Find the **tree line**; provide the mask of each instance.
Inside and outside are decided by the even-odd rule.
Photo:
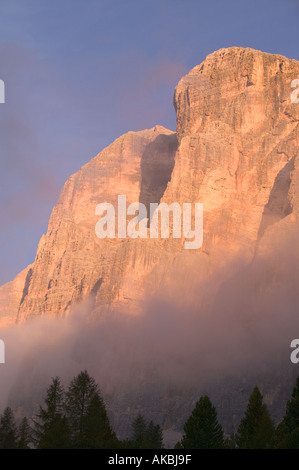
[[[200,398],[184,426],[184,433],[181,441],[176,444],[175,448],[180,449],[221,449],[225,448],[236,449],[299,449],[299,377],[298,377],[290,399],[287,402],[285,414],[281,422],[276,426],[271,418],[267,408],[263,401],[263,397],[258,387],[254,387],[249,399],[245,413],[236,432],[225,438],[223,430],[218,421],[216,409],[212,404],[208,396],[204,396]]]
[[[157,449],[162,448],[163,441],[162,430],[159,425],[154,425],[153,421],[147,422],[140,413],[132,424],[132,435],[130,439],[124,440],[118,439],[110,424],[105,405],[99,387],[86,370],[79,373],[70,383],[66,392],[59,377],[55,377],[47,390],[44,402],[39,408],[38,413],[29,420],[25,416],[18,427],[11,407],[6,407],[0,418],[0,449],[111,449],[140,448]]]
[[[11,407],[6,407],[0,418],[0,449],[142,449],[163,449],[163,436],[161,426],[147,421],[140,413],[132,423],[131,438],[123,440],[118,439],[110,424],[105,405],[98,385],[87,371],[81,371],[70,383],[66,391],[59,377],[54,377],[46,392],[44,403],[40,405],[37,414],[30,419],[24,417],[18,427]],[[248,402],[247,408],[236,432],[225,438],[223,429],[218,420],[216,408],[212,404],[208,396],[200,397],[185,424],[182,438],[173,448],[178,449],[222,449],[226,448],[237,449],[299,449],[299,376],[290,398],[287,403],[285,415],[280,423],[275,427],[258,387],[254,388]]]

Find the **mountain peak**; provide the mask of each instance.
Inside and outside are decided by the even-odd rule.
[[[180,80],[175,90],[174,101],[177,114],[177,134],[159,125],[147,130],[128,133],[117,139],[82,168],[66,182],[51,216],[47,233],[40,242],[34,264],[11,283],[0,289],[0,317],[14,321],[23,321],[30,317],[43,314],[60,315],[67,313],[74,304],[90,296],[94,299],[96,312],[119,308],[131,312],[139,312],[148,293],[164,289],[164,296],[172,295],[175,290],[168,287],[172,283],[179,283],[188,289],[188,273],[200,283],[213,273],[222,272],[224,266],[240,255],[248,264],[274,225],[278,233],[283,220],[296,223],[299,200],[297,178],[299,138],[298,133],[299,106],[291,101],[291,82],[299,77],[299,63],[279,55],[270,54],[248,48],[232,47],[215,51]],[[116,207],[119,194],[126,195],[127,204],[140,201],[148,208],[150,203],[204,203],[204,235],[202,249],[189,252],[183,249],[183,239],[97,239],[95,232],[95,207],[102,202],[108,202]]]

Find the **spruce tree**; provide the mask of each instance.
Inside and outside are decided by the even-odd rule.
[[[274,443],[273,447],[277,449],[286,449],[287,447],[287,432],[284,420],[284,418],[281,423],[279,423],[275,431],[274,438]]]
[[[299,449],[299,377],[297,377],[296,383],[292,393],[291,398],[287,403],[286,408],[286,412],[284,418],[277,428],[276,433],[276,446],[282,448]]]
[[[17,449],[17,428],[13,412],[11,408],[7,406],[1,416],[0,421],[0,449]]]
[[[141,449],[162,449],[163,445],[163,435],[161,427],[159,425],[155,425],[151,420],[148,424],[146,419],[139,413],[133,422],[132,426],[133,432],[131,441],[127,442],[130,448]]]
[[[111,449],[117,447],[117,439],[115,434],[112,430],[109,421],[104,403],[99,393],[96,393],[87,408],[86,414],[83,418],[82,434],[81,441],[81,447],[89,449]]]
[[[163,435],[161,427],[159,425],[155,425],[151,420],[147,427],[145,436],[146,444],[146,448],[151,449],[162,449],[163,445]]]
[[[94,379],[85,370],[79,373],[71,382],[68,389],[66,407],[68,420],[70,425],[72,443],[72,447],[77,448],[107,448],[115,446],[116,439],[115,435],[111,429],[99,388]]]
[[[133,442],[133,446],[137,449],[142,449],[146,448],[146,441],[147,423],[144,417],[139,413],[135,419],[132,426],[133,430],[133,434],[132,438]]]
[[[36,418],[34,431],[37,448],[44,449],[61,449],[68,448],[70,444],[70,437],[69,428],[65,414],[64,405],[64,390],[61,384],[59,377],[55,377],[47,390],[44,407],[40,406],[39,412]]]
[[[21,422],[20,427],[19,425],[18,435],[17,448],[20,449],[30,449],[30,445],[32,442],[32,430],[29,424],[27,417],[24,417]]]
[[[237,446],[242,449],[262,449],[271,448],[273,445],[274,434],[275,428],[267,409],[263,402],[263,398],[257,386],[255,387],[249,399],[248,405],[244,416],[241,421],[237,432],[236,439]]]
[[[208,396],[203,396],[196,404],[194,409],[191,415],[185,424],[184,429],[184,433],[181,444],[184,449],[213,449],[222,448],[224,439],[222,427],[218,422],[216,409],[212,404]]]

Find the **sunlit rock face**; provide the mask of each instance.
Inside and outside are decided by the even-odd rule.
[[[114,427],[121,436],[128,436],[133,415],[139,411],[166,429],[181,431],[200,394],[209,394],[227,431],[236,430],[254,385],[258,385],[276,422],[281,418],[294,381],[295,371],[289,359],[289,340],[298,337],[297,309],[299,302],[299,224],[299,137],[298,130],[299,108],[291,83],[299,77],[299,62],[280,56],[249,49],[233,47],[214,52],[182,78],[175,89],[174,104],[177,115],[177,133],[158,126],[139,132],[130,132],[120,137],[68,179],[52,212],[47,232],[40,240],[35,260],[12,281],[0,287],[0,327],[20,324],[12,329],[34,332],[33,318],[44,317],[40,323],[67,321],[79,329],[71,357],[90,368],[100,382]],[[127,207],[134,202],[143,203],[149,216],[150,203],[203,204],[203,245],[197,249],[186,249],[184,237],[174,238],[150,238],[152,220],[147,222],[147,238],[97,238],[95,229],[100,216],[94,213],[99,203],[111,203],[115,210],[117,236],[118,195],[126,196]],[[40,388],[34,360],[31,371],[25,367],[23,376],[16,381],[10,401],[33,406],[32,389]],[[58,341],[48,344],[45,327],[45,347],[59,355],[63,349]],[[90,314],[92,335],[84,330],[86,308]],[[33,345],[35,361],[43,353]],[[61,353],[61,364],[68,368],[67,360]],[[79,303],[74,315],[67,315]],[[126,215],[126,224],[134,216]]]
[[[116,309],[130,314],[140,314],[145,300],[154,295],[167,299],[200,304],[216,291],[223,281],[234,274],[234,259],[242,260],[245,265],[271,248],[273,233],[277,237],[298,221],[298,158],[299,140],[298,131],[299,105],[291,100],[291,82],[299,76],[299,62],[280,56],[249,49],[233,47],[214,52],[182,78],[175,89],[174,104],[177,115],[177,133],[160,126],[138,132],[130,132],[120,137],[83,167],[66,182],[51,215],[47,233],[41,237],[34,263],[17,276],[15,280],[0,288],[0,320],[3,325],[23,321],[34,316],[45,315],[61,316],[68,313],[72,305],[92,295],[94,315]],[[126,195],[127,203],[141,202],[148,208],[151,203],[203,203],[204,225],[203,246],[196,250],[184,249],[184,239],[96,238],[95,227],[99,217],[95,215],[95,207],[102,202],[110,202],[117,209],[118,195]],[[204,285],[204,295],[198,295],[199,289],[194,289],[194,281],[197,286]],[[205,289],[212,277],[215,284]],[[185,294],[184,298],[176,293],[181,289]]]

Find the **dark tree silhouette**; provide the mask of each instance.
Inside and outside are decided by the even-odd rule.
[[[117,448],[117,439],[115,434],[112,430],[109,421],[104,403],[99,393],[97,392],[92,399],[86,411],[86,414],[83,419],[81,447],[97,449],[108,449]]]
[[[246,449],[265,449],[273,447],[275,428],[267,409],[263,402],[263,398],[257,386],[255,387],[249,399],[248,405],[245,414],[240,423],[236,436],[236,443],[239,448]]]
[[[85,370],[79,373],[71,382],[67,392],[66,410],[71,433],[72,447],[77,448],[104,448],[115,447],[116,443],[116,437],[110,426],[104,403],[101,396],[99,388],[94,379]]]
[[[222,427],[218,422],[216,408],[212,405],[208,396],[203,396],[196,404],[194,409],[191,415],[185,424],[184,429],[184,433],[181,444],[184,449],[213,449],[222,448],[224,440]]]
[[[0,449],[13,449],[17,448],[17,427],[15,421],[14,415],[12,410],[10,407],[6,407],[0,419]]]
[[[282,421],[277,428],[275,438],[276,443],[276,447],[281,448],[295,449],[299,449],[299,377],[297,377],[296,383],[291,396],[290,400],[288,400],[286,407],[286,412],[284,417]]]
[[[53,379],[52,383],[47,390],[44,407],[40,406],[39,412],[34,421],[35,425],[34,430],[36,448],[59,449],[69,448],[70,444],[70,434],[67,420],[64,409],[64,390],[58,377]]]
[[[24,417],[22,420],[18,430],[18,435],[17,448],[20,449],[30,449],[30,445],[32,442],[32,430],[29,424],[27,417]]]

